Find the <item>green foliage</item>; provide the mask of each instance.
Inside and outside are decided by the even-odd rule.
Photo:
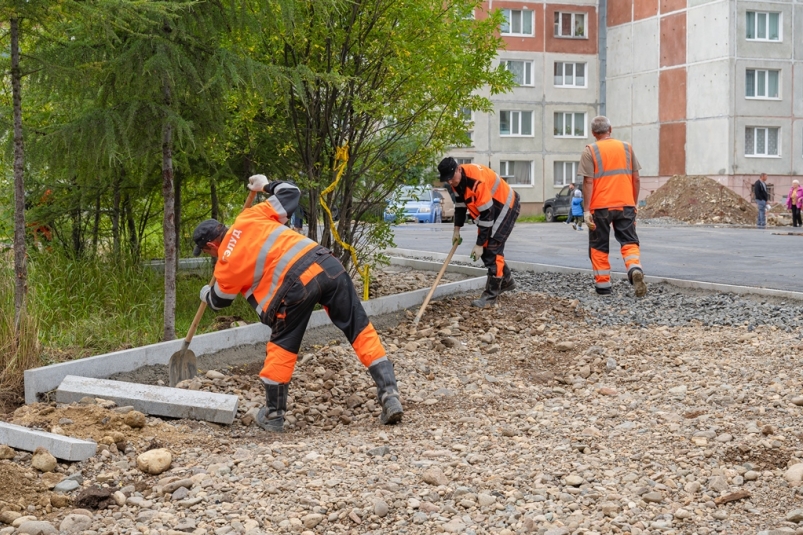
[[[538,214],[540,215],[520,217],[517,220],[518,223],[539,223],[546,222],[545,214]]]

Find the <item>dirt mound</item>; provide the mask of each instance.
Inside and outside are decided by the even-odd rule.
[[[757,208],[730,189],[705,176],[676,175],[647,198],[645,207],[639,210],[639,217],[648,218],[669,217],[692,224],[716,224],[754,225],[757,217]]]

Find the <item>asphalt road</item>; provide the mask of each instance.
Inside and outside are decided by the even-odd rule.
[[[745,228],[685,227],[654,227],[642,224],[638,229],[645,274],[691,280],[797,291],[803,291],[803,233],[789,234],[795,228],[780,227],[763,230]],[[511,260],[590,269],[587,233],[573,230],[563,222],[553,223],[524,223],[516,225],[506,245],[505,256]],[[409,223],[394,227],[396,247],[431,252],[448,253],[451,246],[452,224],[419,224]],[[476,227],[467,224],[462,230],[463,242],[456,254],[469,255],[473,245]],[[612,271],[624,272],[624,266],[617,243],[611,235],[611,260]]]

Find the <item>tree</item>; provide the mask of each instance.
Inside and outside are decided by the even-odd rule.
[[[273,6],[270,17],[262,17],[262,60],[280,65],[286,74],[262,94],[272,109],[282,108],[288,120],[275,130],[273,142],[249,144],[293,148],[284,154],[305,176],[311,207],[310,222],[312,238],[319,238],[315,208],[321,191],[334,179],[333,168],[337,147],[348,146],[349,161],[340,184],[326,201],[340,209],[339,234],[348,242],[353,242],[361,235],[384,235],[365,229],[366,225],[382,225],[370,216],[398,184],[404,182],[411,168],[431,166],[438,154],[447,146],[468,143],[460,109],[491,110],[491,102],[482,94],[493,94],[511,88],[512,78],[502,67],[494,68],[491,63],[502,43],[496,31],[502,19],[500,12],[472,15],[482,4],[473,0],[337,0],[327,3],[299,0],[283,8]],[[325,227],[320,234],[322,243],[339,251]],[[282,101],[270,98],[274,92]]]
[[[12,16],[10,20],[11,62],[11,74],[13,109],[14,171],[15,208],[14,217],[14,246],[15,284],[15,329],[19,330],[21,317],[25,312],[25,300],[27,292],[27,267],[26,260],[27,254],[25,242],[25,200],[24,177],[24,148],[22,122],[22,109],[20,56],[19,43],[20,22],[18,17]]]

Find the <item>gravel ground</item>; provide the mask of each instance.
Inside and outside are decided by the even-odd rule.
[[[325,534],[367,533],[564,534],[759,534],[802,533],[803,430],[801,426],[801,303],[652,286],[647,298],[635,301],[627,284],[615,282],[613,297],[601,299],[592,294],[589,276],[517,274],[519,289],[503,297],[498,308],[479,312],[468,307],[469,295],[432,303],[417,330],[410,325],[414,310],[380,331],[396,367],[406,412],[402,425],[382,428],[376,420],[378,409],[369,377],[349,347],[335,341],[311,347],[298,364],[291,388],[288,433],[268,436],[250,423],[263,400],[255,378],[257,364],[212,370],[186,387],[239,395],[242,407],[234,425],[227,427],[186,420],[137,419],[100,401],[68,406],[41,404],[19,408],[12,421],[102,442],[98,456],[81,463],[59,463],[53,473],[34,470],[30,453],[0,451],[0,487],[0,521],[21,524],[0,529],[0,534],[34,532],[20,515],[29,515],[49,532],[174,534],[280,533]],[[165,448],[171,452],[170,469],[151,476],[137,466],[138,455]],[[60,494],[51,490],[56,483],[78,487]]]

